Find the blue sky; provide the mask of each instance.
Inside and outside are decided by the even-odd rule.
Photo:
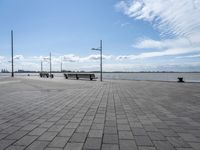
[[[99,70],[99,58],[98,53],[89,49],[99,46],[99,40],[103,39],[104,67],[104,71],[158,71],[164,70],[181,71],[200,71],[200,39],[200,21],[193,19],[200,17],[199,0],[187,1],[189,0],[177,0],[173,6],[170,2],[166,2],[162,0],[155,1],[151,0],[86,0],[82,1],[50,0],[0,0],[0,69],[5,68],[10,69],[10,65],[8,61],[10,60],[10,30],[14,29],[15,69],[36,70],[40,70],[40,62],[44,60],[44,67],[48,71],[48,55],[51,50],[53,57],[53,70],[60,70],[60,62],[62,59],[64,69],[69,70]]]

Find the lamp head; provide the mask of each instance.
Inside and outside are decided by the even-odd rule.
[[[99,49],[97,48],[93,48],[90,50],[94,50],[99,51]]]

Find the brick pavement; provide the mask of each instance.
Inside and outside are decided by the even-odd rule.
[[[97,81],[66,80],[32,79],[15,78],[15,79],[5,78],[0,80],[0,150],[20,150],[24,149],[33,150],[38,150],[42,149],[49,150],[117,150],[200,150],[200,84],[194,83],[181,83],[158,82],[136,81],[105,81],[101,83]]]

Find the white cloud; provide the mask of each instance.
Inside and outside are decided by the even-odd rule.
[[[100,55],[88,55],[90,56],[80,58],[80,62],[86,62],[95,61],[99,61],[100,59]],[[109,60],[113,58],[111,55],[102,55],[102,59],[105,60]]]
[[[124,23],[121,23],[121,27],[125,27],[130,25],[130,23],[128,22]]]
[[[0,56],[0,63],[2,63],[5,59],[5,57],[4,56]]]
[[[24,56],[22,55],[15,55],[13,58],[16,60],[20,60],[24,59]]]
[[[119,56],[115,59],[120,60],[127,60],[127,59],[131,60],[142,59],[155,57],[168,56],[178,55],[182,54],[186,54],[191,52],[191,50],[187,48],[178,48],[174,49],[168,49],[163,51],[159,51],[147,52],[136,55],[129,55]],[[193,53],[194,52],[197,51],[198,53],[199,49],[200,48],[192,48]]]
[[[200,54],[197,54],[193,55],[183,56],[175,57],[178,58],[200,58]]]
[[[62,57],[62,60],[68,62],[85,62],[98,61],[100,59],[100,55],[91,55],[83,57],[78,56],[73,54],[67,54],[69,55],[59,56]],[[111,59],[113,57],[109,55],[102,55],[102,59],[107,60]]]
[[[63,61],[74,62],[75,62],[79,61],[80,57],[73,54],[69,54],[67,55],[62,56],[64,57],[60,56],[63,58]]]
[[[151,52],[143,53],[136,56],[139,58],[144,58],[161,56],[168,55],[176,55],[194,52],[195,51],[200,51],[200,0],[174,0],[176,1],[168,0],[125,0],[119,2],[116,6],[116,8],[122,11],[126,15],[136,20],[140,20],[147,21],[151,23],[153,27],[159,31],[161,36],[166,38],[163,40],[154,40],[149,38],[145,39],[141,39],[133,45],[133,47],[140,48],[152,48],[156,50],[155,52]],[[169,35],[174,38],[166,39]]]
[[[194,6],[199,5],[193,0],[175,0],[177,1],[169,0],[133,0],[130,2],[121,1],[115,6],[120,9],[127,15],[134,18],[134,19],[143,20],[149,21],[154,23],[155,27],[159,29],[161,33],[166,34],[170,33],[174,35],[190,35],[191,33],[195,33],[195,30],[199,32],[199,28],[200,20],[196,18],[200,18],[200,9],[198,9]]]

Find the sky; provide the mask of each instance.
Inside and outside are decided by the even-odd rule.
[[[93,48],[99,48],[101,39],[103,42],[103,71],[200,71],[200,0],[119,0],[58,0],[0,0],[0,69],[4,69],[11,70],[10,55],[11,48],[10,31],[14,30],[14,54],[15,70],[21,69],[26,70],[40,70],[42,61],[44,70],[49,70],[49,54],[51,51],[52,57],[53,70],[60,71],[62,62],[64,70],[87,71],[99,70],[99,52],[90,50]]]

